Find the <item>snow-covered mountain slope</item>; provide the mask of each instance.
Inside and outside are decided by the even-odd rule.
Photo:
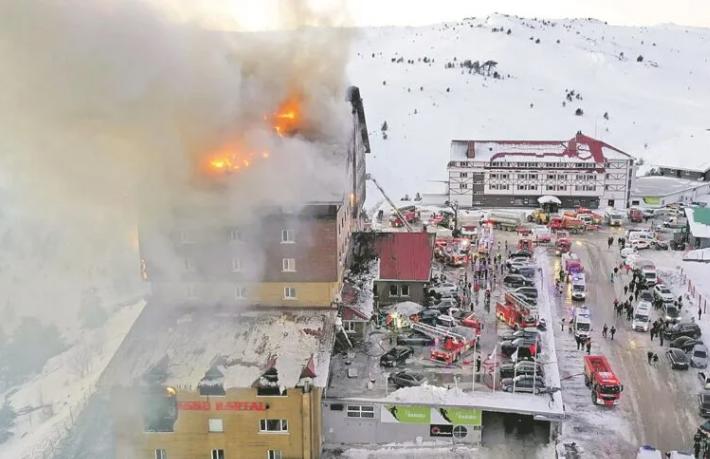
[[[423,190],[428,180],[445,178],[451,139],[569,139],[579,130],[607,142],[647,162],[698,168],[710,162],[710,120],[707,116],[710,97],[710,30],[669,25],[650,27],[611,26],[596,20],[539,20],[499,15],[417,28],[365,28],[355,42],[349,69],[350,80],[361,88],[371,135],[372,151],[367,167],[394,197]],[[460,66],[466,59],[482,63],[491,60],[497,63],[488,77]],[[386,141],[379,130],[384,120],[388,126]],[[370,198],[379,199],[379,193],[373,189]],[[579,107],[584,113],[579,117],[575,113]]]

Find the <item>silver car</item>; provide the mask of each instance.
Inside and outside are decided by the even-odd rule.
[[[708,364],[708,348],[703,344],[696,344],[693,348],[689,355],[692,366],[696,368],[706,368]]]

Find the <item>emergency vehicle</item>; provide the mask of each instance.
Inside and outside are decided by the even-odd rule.
[[[613,371],[606,357],[599,355],[587,355],[583,357],[584,361],[584,371],[585,385],[591,389],[592,403],[607,406],[612,406],[618,404],[623,387],[618,378]]]

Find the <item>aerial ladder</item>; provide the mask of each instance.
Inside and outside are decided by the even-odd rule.
[[[450,338],[457,339],[461,341],[466,341],[466,339],[463,335],[453,332],[446,328],[442,327],[438,327],[430,325],[420,322],[412,322],[410,325],[411,329],[419,332],[433,339],[440,338],[438,339]]]
[[[367,173],[366,176],[366,180],[370,180],[377,188],[392,208],[397,216],[402,222],[405,227],[406,227],[407,231],[412,232],[414,231],[412,227],[399,210],[392,200],[388,196],[383,189],[371,174]]]

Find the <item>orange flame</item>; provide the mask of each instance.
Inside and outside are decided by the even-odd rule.
[[[272,125],[275,131],[279,136],[292,135],[298,130],[301,116],[300,101],[297,97],[293,96],[283,102],[272,117]]]

